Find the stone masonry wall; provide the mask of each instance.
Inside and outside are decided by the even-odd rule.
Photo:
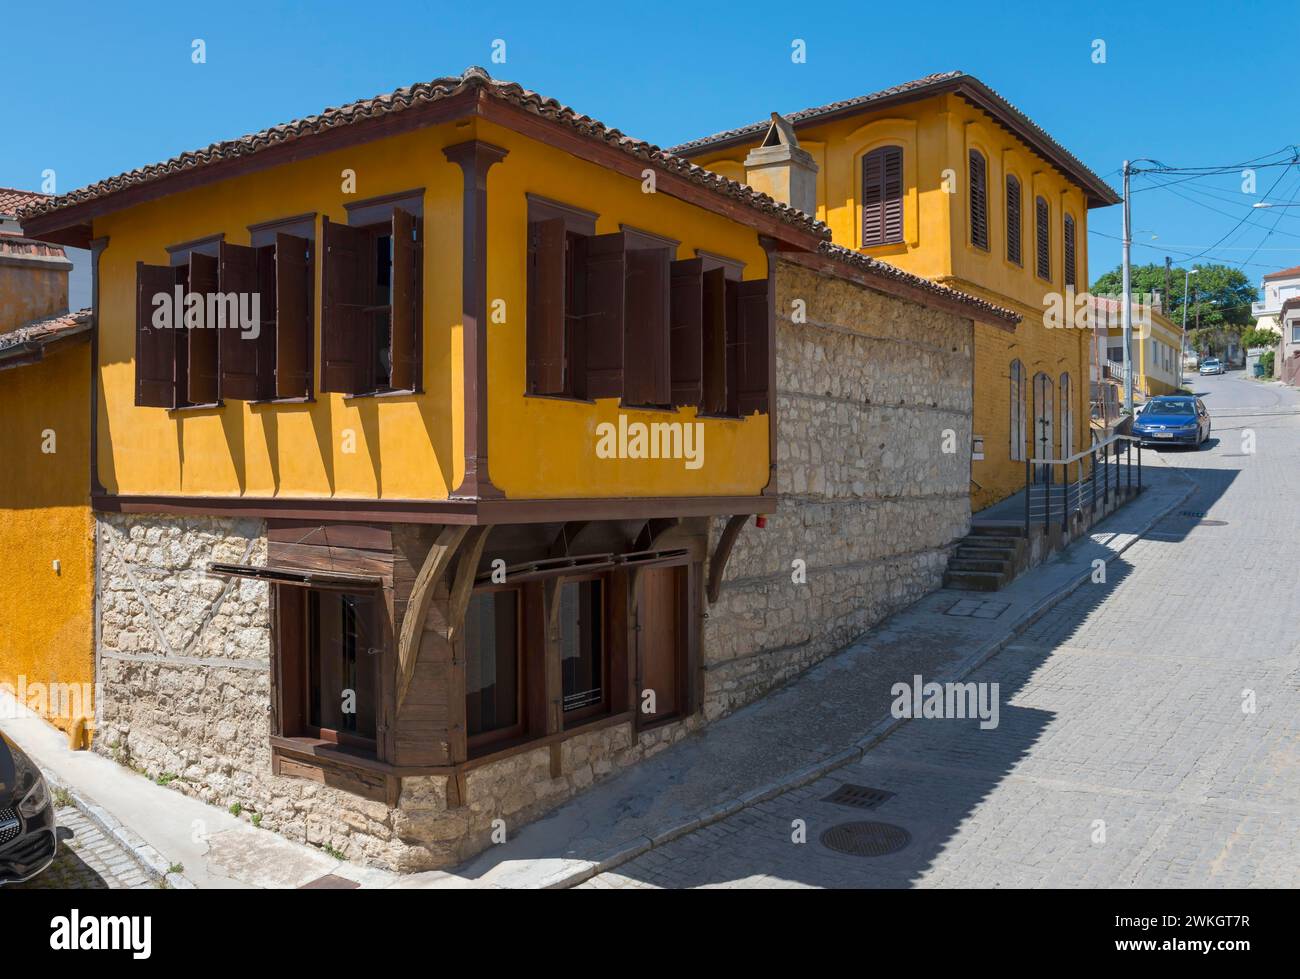
[[[710,721],[756,698],[857,638],[877,623],[941,585],[949,544],[969,530],[969,467],[971,431],[972,321],[897,299],[782,261],[777,272],[778,509],[762,530],[747,524],[728,564],[719,602],[711,608],[705,626],[705,718]],[[791,320],[796,298],[806,303],[806,323]],[[795,583],[795,560],[806,564],[806,583]],[[715,520],[713,544],[725,521]]]
[[[447,867],[487,847],[495,819],[504,819],[509,833],[605,776],[658,752],[699,725],[698,717],[637,734],[629,722],[577,735],[562,744],[562,776],[551,778],[549,748],[543,746],[473,770],[468,774],[466,806],[447,810],[445,777],[407,777],[397,808],[307,780],[272,774],[270,747],[270,614],[268,588],[264,583],[206,576],[204,570],[210,562],[264,563],[266,552],[265,525],[257,520],[99,514],[98,581],[100,617],[97,670],[102,687],[95,750],[187,794],[225,809],[238,802],[246,820],[258,813],[260,826],[302,842],[334,849],[353,861],[407,871]]]

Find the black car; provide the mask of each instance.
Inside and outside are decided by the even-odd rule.
[[[59,837],[51,795],[45,780],[39,769],[15,743],[0,733],[0,885],[23,882],[37,876],[50,865],[56,855]]]
[[[1133,421],[1132,435],[1140,439],[1143,445],[1179,444],[1197,447],[1209,437],[1211,429],[1210,415],[1202,400],[1188,395],[1166,395],[1150,399]]]

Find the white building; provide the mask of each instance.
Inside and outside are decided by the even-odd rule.
[[[1274,376],[1281,377],[1289,383],[1300,385],[1300,265],[1265,275],[1262,282],[1263,299],[1252,304],[1252,314],[1257,318],[1257,328],[1270,330],[1283,336],[1280,351],[1275,363]]]

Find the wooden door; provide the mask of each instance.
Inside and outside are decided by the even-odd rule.
[[[638,611],[638,684],[636,708],[639,726],[646,726],[678,716],[685,706],[684,691],[686,639],[685,625],[686,573],[685,567],[646,568],[640,572]],[[654,713],[646,712],[647,691],[653,691]]]

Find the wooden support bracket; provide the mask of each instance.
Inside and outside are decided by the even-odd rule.
[[[717,601],[725,568],[740,532],[748,519],[747,515],[731,515],[723,530],[717,546],[709,562],[707,585],[706,591],[708,603],[713,605]]]
[[[470,527],[462,525],[446,527],[442,530],[426,557],[414,583],[413,588],[402,622],[398,646],[398,676],[396,704],[400,709],[413,677],[423,631],[423,627],[435,586],[446,573]]]

